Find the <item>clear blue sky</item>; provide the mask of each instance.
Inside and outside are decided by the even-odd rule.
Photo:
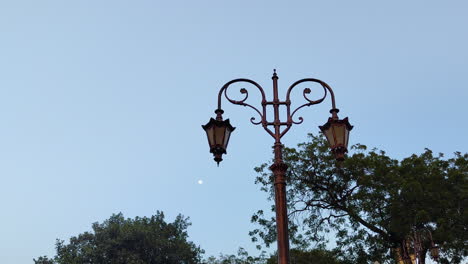
[[[256,209],[269,209],[266,197],[254,183],[254,167],[270,159],[272,140],[260,127],[251,125],[249,119],[253,114],[249,109],[225,104],[225,115],[237,128],[233,134],[227,156],[218,169],[209,152],[205,136],[200,126],[213,116],[218,89],[227,81],[241,77],[254,79],[265,87],[270,95],[272,68],[278,68],[281,96],[292,82],[305,77],[321,78],[334,88],[341,117],[348,116],[354,127],[350,143],[361,143],[384,149],[392,156],[399,158],[422,152],[425,147],[445,153],[468,150],[466,107],[468,96],[468,5],[466,1],[171,1],[116,0],[42,1],[2,0],[0,6],[0,254],[3,263],[26,264],[39,255],[53,255],[55,238],[65,239],[91,229],[91,223],[104,220],[113,213],[122,212],[128,217],[153,215],[158,209],[164,211],[171,222],[179,212],[190,217],[193,225],[189,230],[190,239],[204,248],[208,255],[235,252],[240,245],[254,252],[247,232],[253,228],[249,218]],[[308,132],[316,132],[329,116],[328,103],[303,110],[304,123],[293,128],[283,139],[289,147],[304,141]],[[301,98],[299,92],[292,98],[298,102]]]

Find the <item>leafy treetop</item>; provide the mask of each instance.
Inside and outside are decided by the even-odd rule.
[[[468,238],[467,226],[468,214],[465,209],[468,204],[468,154],[455,153],[453,158],[445,159],[442,154],[435,155],[428,148],[420,155],[412,155],[400,161],[390,158],[385,152],[374,149],[370,150],[364,145],[357,144],[352,147],[352,153],[343,163],[337,163],[332,155],[326,142],[323,137],[310,135],[311,141],[299,144],[297,148],[284,148],[284,159],[289,167],[287,177],[287,193],[291,243],[301,247],[308,247],[312,242],[322,244],[327,242],[326,233],[336,234],[336,244],[342,258],[357,263],[381,262],[390,261],[393,257],[390,249],[400,247],[403,240],[415,233],[431,234],[434,242],[441,248],[442,255],[441,263],[461,263],[468,254],[467,244]],[[276,230],[274,218],[265,216],[264,211],[259,211],[251,219],[260,227],[250,232],[254,242],[260,240],[268,246],[276,240]],[[273,176],[266,163],[255,169],[259,174],[256,180],[263,190],[269,193],[270,198],[274,199]],[[431,247],[430,239],[427,234],[423,240],[422,252],[424,257]]]
[[[113,215],[101,224],[95,222],[92,226],[93,231],[83,233],[71,238],[67,245],[63,240],[56,240],[56,254],[55,258],[41,257],[34,260],[36,264],[89,264],[93,263],[106,264],[195,264],[200,263],[203,251],[192,242],[188,241],[187,229],[190,224],[189,220],[179,214],[171,224],[165,221],[163,213],[158,211],[155,216],[147,217],[125,218],[121,213]]]

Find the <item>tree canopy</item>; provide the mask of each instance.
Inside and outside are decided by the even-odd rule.
[[[45,256],[34,259],[36,264],[130,264],[194,264],[201,263],[202,250],[192,242],[188,241],[187,229],[190,224],[188,219],[179,214],[172,223],[167,223],[163,213],[158,211],[155,216],[147,217],[125,218],[121,213],[113,215],[101,224],[95,222],[92,226],[93,231],[83,233],[71,238],[67,245],[63,240],[56,240],[56,256],[49,258]]]
[[[68,245],[62,240],[56,240],[56,255],[52,258],[42,256],[33,260],[37,264],[104,264],[108,263],[117,264],[227,264],[277,264],[276,255],[270,255],[263,251],[259,256],[252,256],[241,246],[236,254],[221,254],[217,257],[212,256],[202,260],[203,250],[186,240],[188,236],[186,230],[190,224],[188,218],[178,215],[173,223],[167,223],[164,219],[164,214],[158,211],[156,215],[149,217],[137,217],[133,219],[125,218],[121,213],[113,215],[101,224],[95,222],[92,226],[93,231],[80,234],[70,238]],[[311,251],[291,249],[291,264],[307,264],[312,262],[316,264],[348,264],[343,262],[339,262],[332,252],[322,249],[315,249]]]
[[[284,159],[289,167],[287,177],[288,210],[289,214],[291,242],[305,248],[313,242],[326,243],[328,233],[336,236],[337,249],[342,258],[349,260],[353,263],[368,263],[372,261],[383,263],[392,259],[395,254],[390,249],[401,247],[403,243],[416,234],[420,234],[423,259],[431,248],[431,239],[441,250],[441,263],[461,263],[468,254],[467,244],[468,238],[467,226],[468,214],[465,210],[468,204],[468,155],[457,152],[451,158],[445,159],[443,154],[436,155],[429,149],[418,155],[412,155],[400,161],[389,157],[385,152],[376,149],[368,150],[366,146],[358,144],[353,146],[351,153],[344,162],[336,162],[323,137],[310,135],[311,141],[299,144],[297,148],[284,148]],[[250,232],[254,241],[260,240],[268,246],[277,239],[274,218],[266,216],[263,211],[258,211],[251,219],[260,227]],[[274,201],[273,176],[266,163],[255,169],[259,174],[256,181]]]
[[[312,250],[290,249],[290,264],[309,264],[313,263],[314,264],[346,264],[345,262],[341,261],[335,256],[335,252],[317,248]],[[267,261],[266,264],[276,264],[278,263],[276,255],[272,255]]]
[[[322,248],[310,250],[292,249],[290,251],[290,264],[309,264],[311,263],[316,264],[349,264],[345,262],[339,261],[333,252]],[[260,256],[254,257],[249,255],[243,248],[239,248],[237,255],[227,255],[221,254],[218,258],[212,257],[208,258],[204,264],[277,264],[277,256],[278,255],[274,254],[267,256],[264,251]]]
[[[247,251],[243,248],[242,247],[238,249],[237,255],[231,254],[232,255],[225,254],[221,254],[217,257],[212,256],[206,259],[206,261],[202,264],[265,264],[266,258],[264,251],[260,256],[256,257],[250,256]]]

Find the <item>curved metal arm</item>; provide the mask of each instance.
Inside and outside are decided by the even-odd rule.
[[[297,122],[296,123],[293,119],[294,114],[300,109],[306,106],[308,106],[321,103],[326,97],[327,93],[327,91],[324,87],[324,94],[322,98],[318,100],[313,101],[308,98],[307,99],[307,94],[310,94],[311,92],[310,88],[305,88],[303,92],[303,97],[309,102],[307,103],[302,105],[295,109],[291,114],[288,111],[288,115],[290,119],[289,121],[295,124],[300,124],[303,122],[303,118],[301,117],[297,118],[300,120]],[[291,110],[289,109],[288,109],[289,111]]]
[[[259,84],[252,80],[243,78],[238,78],[240,79],[235,79],[230,81],[223,85],[218,94],[218,109],[221,109],[221,99],[223,92],[226,99],[233,104],[245,106],[249,107],[256,111],[259,114],[260,120],[256,122],[256,118],[252,117],[250,120],[252,124],[257,125],[261,124],[268,133],[274,137],[274,133],[269,129],[267,128],[266,121],[266,98],[264,90]],[[248,98],[248,90],[244,88],[240,88],[240,93],[245,95],[243,99],[239,100],[235,100],[229,97],[227,91],[230,86],[235,83],[239,83],[240,82],[245,82],[253,85],[258,88],[261,94],[262,111],[251,105],[245,102]]]
[[[303,121],[303,117],[298,117],[298,121],[294,121],[293,118],[297,111],[306,106],[318,104],[324,101],[327,96],[328,92],[330,92],[332,107],[331,111],[332,115],[332,118],[338,118],[336,114],[339,111],[336,108],[334,92],[328,84],[318,79],[312,78],[307,78],[294,82],[288,89],[286,95],[286,100],[282,101],[278,99],[277,82],[278,77],[275,70],[272,78],[274,83],[273,87],[274,95],[273,101],[267,101],[264,90],[260,85],[253,80],[242,78],[232,80],[223,85],[218,94],[218,104],[217,113],[222,119],[221,98],[223,93],[226,98],[230,103],[249,107],[258,113],[260,120],[256,122],[256,117],[252,117],[250,120],[252,124],[257,125],[262,124],[263,127],[278,143],[280,138],[286,134],[293,124],[301,124]],[[323,97],[316,100],[311,100],[308,96],[311,92],[311,88],[304,88],[303,93],[303,97],[307,102],[301,105],[292,111],[290,107],[291,103],[290,98],[291,91],[297,86],[306,82],[311,82],[320,84],[324,91]],[[227,90],[233,84],[242,82],[251,84],[259,90],[261,94],[261,103],[262,107],[261,110],[245,102],[247,101],[249,95],[248,90],[244,88],[240,88],[240,93],[245,96],[239,100],[235,100],[229,97]],[[275,122],[267,121],[266,112],[266,105],[273,105],[275,113]],[[281,122],[279,119],[278,109],[279,105],[286,105],[287,117],[286,122]],[[274,126],[274,132],[268,128],[270,126]],[[280,129],[281,126],[285,126],[284,131]]]
[[[297,122],[292,119],[295,113],[300,109],[306,106],[309,106],[317,104],[323,102],[327,95],[327,91],[330,92],[331,99],[332,103],[332,110],[336,110],[335,98],[334,95],[333,91],[330,86],[326,83],[318,79],[311,78],[307,78],[295,82],[289,87],[286,96],[286,102],[290,102],[290,94],[293,88],[302,83],[307,82],[312,82],[319,83],[322,87],[324,89],[324,93],[323,97],[317,100],[310,100],[306,95],[311,93],[311,89],[309,88],[305,88],[303,92],[303,97],[309,102],[300,106],[290,113],[290,110],[288,106],[288,118],[289,118],[288,122],[291,123],[296,124],[300,124],[303,122],[303,118],[299,117]]]
[[[224,90],[225,91],[231,85],[235,83],[242,82],[246,82],[252,84],[258,88],[261,93],[262,97],[262,102],[266,101],[265,96],[264,90],[259,84],[252,80],[243,78],[238,78],[240,79],[235,79],[230,81],[223,85],[218,94],[218,109],[221,109],[221,96]],[[245,93],[246,95],[244,99],[240,101],[236,101],[231,99],[228,97],[226,97],[230,102],[234,104],[238,104],[242,105],[247,98],[248,97],[248,93],[246,89],[242,87],[241,92],[241,93]]]
[[[322,102],[325,98],[327,89],[330,93],[330,94],[332,102],[332,109],[336,109],[334,92],[333,91],[329,85],[323,81],[313,78],[307,78],[295,82],[288,88],[286,96],[286,101],[290,101],[290,94],[293,88],[298,85],[305,82],[313,82],[318,83],[323,87],[325,91],[325,95],[320,99],[315,101],[308,99],[305,95],[310,93],[310,89],[305,87],[304,91],[304,96],[307,101],[309,101],[309,105],[317,104]],[[308,90],[308,92],[305,91]]]

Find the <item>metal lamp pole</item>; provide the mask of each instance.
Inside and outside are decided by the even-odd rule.
[[[222,115],[224,112],[221,107],[221,100],[223,93],[227,100],[233,104],[250,107],[256,111],[261,119],[258,122],[254,116],[249,120],[255,125],[261,125],[275,140],[274,147],[274,163],[269,167],[274,175],[275,198],[277,233],[278,259],[278,264],[289,264],[289,246],[288,223],[286,192],[286,174],[288,166],[284,163],[283,159],[281,138],[287,133],[293,124],[300,124],[304,121],[302,117],[298,117],[298,121],[293,120],[295,113],[301,108],[321,103],[326,97],[328,92],[330,93],[332,105],[330,112],[332,116],[324,126],[320,127],[326,136],[337,159],[342,160],[347,150],[348,133],[352,128],[347,119],[339,120],[337,114],[340,111],[336,108],[334,94],[330,86],[324,82],[318,79],[308,78],[297,81],[291,85],[287,91],[285,100],[281,101],[278,96],[278,77],[275,69],[272,77],[273,83],[273,101],[266,101],[264,89],[257,83],[249,79],[237,79],[227,82],[220,90],[218,96],[218,107],[215,111],[216,115],[216,119],[211,119],[209,123],[203,127],[207,133],[208,139],[210,146],[210,151],[214,154],[216,163],[222,161],[222,154],[225,154],[230,134],[234,129],[230,124],[228,120],[223,121]],[[304,82],[311,82],[320,84],[324,91],[323,97],[317,100],[311,100],[306,96],[312,92],[308,87],[303,90],[303,96],[307,102],[292,111],[290,107],[291,103],[290,98],[290,94],[293,88]],[[261,111],[246,102],[248,95],[248,91],[244,88],[240,89],[240,93],[245,95],[242,100],[233,100],[228,96],[227,91],[230,85],[241,82],[248,83],[257,87],[261,94]],[[287,116],[287,121],[280,121],[279,108],[282,105],[286,106]],[[266,107],[272,105],[274,112],[273,122],[267,121],[267,116]],[[273,126],[273,130],[269,128]]]

